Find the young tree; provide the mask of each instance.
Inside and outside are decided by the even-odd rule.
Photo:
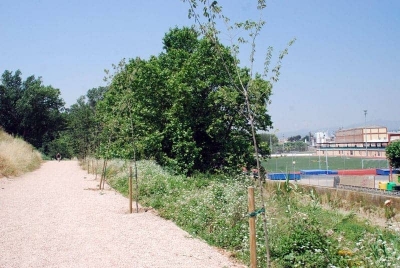
[[[244,22],[235,23],[231,24],[229,18],[222,13],[222,7],[218,5],[218,1],[198,0],[182,0],[190,4],[189,17],[193,17],[202,32],[208,39],[217,44],[220,40],[219,36],[220,32],[217,23],[222,21],[227,26],[228,32],[237,31],[231,35],[231,50],[235,60],[236,72],[232,72],[228,69],[226,70],[229,74],[232,80],[239,79],[239,84],[238,89],[241,93],[244,99],[243,105],[248,109],[241,115],[247,119],[251,126],[251,130],[254,150],[256,156],[257,168],[260,172],[260,165],[257,140],[257,124],[256,122],[260,106],[252,104],[255,98],[257,103],[263,101],[264,108],[270,101],[270,97],[273,83],[279,80],[281,64],[283,58],[288,52],[287,48],[280,53],[276,66],[272,70],[272,76],[268,77],[269,68],[272,56],[272,47],[268,47],[264,67],[264,72],[262,76],[253,72],[256,48],[256,40],[266,22],[261,19],[257,21],[247,20]],[[241,79],[239,63],[240,46],[249,42],[251,48],[249,58],[249,77],[246,81]],[[266,218],[264,216],[264,225],[266,245],[266,252],[267,266],[270,267],[270,255],[269,251]],[[258,76],[267,79],[269,86],[267,93],[261,89],[256,81]],[[266,7],[266,0],[257,0],[257,9],[261,11]],[[263,209],[265,208],[262,185],[260,181],[259,186]],[[291,40],[288,45],[292,45],[295,40]],[[272,122],[268,121],[271,123],[267,127],[272,127]],[[217,45],[216,52],[219,52]],[[224,60],[220,62],[224,65]],[[240,33],[246,33],[242,36]],[[267,116],[265,112],[264,116]]]

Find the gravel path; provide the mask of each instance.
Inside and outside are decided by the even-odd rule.
[[[17,267],[130,267],[246,267],[235,263],[216,249],[197,239],[192,238],[173,223],[148,212],[128,214],[128,199],[111,190],[100,191],[94,190],[99,182],[94,180],[94,175],[89,175],[81,169],[76,161],[48,161],[38,170],[15,179],[0,178],[0,267],[10,268]]]

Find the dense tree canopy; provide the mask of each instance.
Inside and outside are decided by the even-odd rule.
[[[90,154],[94,154],[98,146],[101,129],[101,124],[96,119],[96,107],[98,102],[103,99],[103,96],[108,89],[105,87],[99,87],[88,90],[87,94],[78,98],[76,103],[74,104],[68,109],[66,114],[67,126],[60,137],[52,143],[52,152],[61,152],[63,156],[68,158],[74,156],[81,158],[83,158]]]
[[[252,78],[247,68],[239,68],[229,49],[204,37],[200,38],[197,32],[191,28],[173,28],[163,38],[163,52],[146,60],[137,58],[120,65],[115,73],[108,88],[101,87],[90,90],[68,109],[64,109],[64,103],[60,96],[60,91],[50,86],[43,86],[41,78],[29,77],[23,82],[20,71],[3,73],[0,88],[0,124],[9,133],[20,136],[50,156],[60,151],[64,157],[84,157],[89,154],[96,154],[106,158],[115,157],[130,158],[134,157],[155,159],[161,164],[168,166],[181,173],[190,174],[196,171],[214,171],[233,167],[238,170],[241,165],[253,165],[254,161],[250,120],[248,116],[250,110],[257,130],[266,130],[272,125],[266,108],[271,92],[271,85],[257,74]],[[258,148],[265,154],[269,154],[269,147],[267,143]],[[245,97],[250,100],[250,105],[246,105]],[[243,85],[247,87],[243,95]]]
[[[33,145],[44,153],[48,150],[46,146],[49,142],[56,138],[58,131],[65,127],[65,121],[62,113],[64,109],[64,102],[60,95],[60,91],[50,86],[44,86],[40,77],[29,76],[25,81],[22,82],[21,73],[18,69],[14,74],[6,70],[2,75],[0,90],[0,124],[8,133],[20,136]]]
[[[18,69],[13,75],[11,71],[5,71],[2,75],[1,83],[0,88],[0,124],[8,133],[13,134],[19,134],[20,130],[20,125],[22,120],[21,116],[17,111],[17,103],[21,98],[23,93],[21,73]]]
[[[248,69],[241,69],[237,77],[229,76],[236,71],[235,61],[227,48],[203,38],[199,38],[195,30],[188,28],[179,29],[175,28],[166,34],[163,40],[164,52],[147,60],[138,58],[131,60],[114,76],[103,101],[99,103],[98,112],[99,120],[103,122],[104,132],[109,141],[102,143],[102,148],[113,156],[130,157],[136,152],[138,157],[152,158],[163,164],[170,166],[179,172],[190,174],[195,171],[207,171],[247,164],[253,164],[254,159],[251,147],[251,132],[249,121],[245,116],[248,108],[240,91],[239,78],[247,86],[253,111],[257,111],[255,122],[258,130],[266,130],[272,124],[266,110],[266,103],[271,93],[271,86],[258,75],[248,84],[250,77]]]
[[[291,142],[295,142],[301,140],[301,136],[299,135],[295,135],[297,136],[292,136],[288,138],[288,141]]]
[[[390,163],[391,167],[396,168],[400,168],[400,140],[392,142],[386,147],[386,156]]]

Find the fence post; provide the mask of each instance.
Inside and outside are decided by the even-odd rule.
[[[250,268],[256,268],[257,266],[256,242],[255,219],[255,216],[249,216],[249,232],[250,252]],[[254,187],[248,187],[248,207],[249,213],[251,213],[255,211]]]
[[[129,181],[129,210],[131,214],[132,212],[132,168],[130,165]]]

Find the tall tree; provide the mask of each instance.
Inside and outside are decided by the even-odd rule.
[[[19,134],[20,126],[22,119],[20,115],[17,111],[17,101],[22,97],[23,91],[22,84],[21,73],[18,69],[14,74],[6,69],[2,75],[0,89],[0,126],[4,128],[8,133],[13,134]]]
[[[12,134],[21,136],[28,142],[45,153],[47,153],[46,144],[56,138],[57,132],[65,127],[65,121],[62,113],[64,110],[64,102],[61,97],[60,91],[50,86],[44,86],[40,77],[30,76],[22,83],[21,73],[18,69],[13,76],[11,71],[5,71],[2,76],[2,85],[0,88],[0,111],[1,109],[0,123],[6,131]]]
[[[77,99],[77,102],[70,107],[67,114],[67,119],[68,125],[66,131],[63,132],[63,137],[59,138],[60,145],[68,142],[71,151],[64,152],[84,159],[88,154],[95,152],[98,146],[98,142],[101,131],[100,123],[96,119],[97,103],[102,100],[107,88],[105,87],[99,87],[88,90],[86,96],[82,96]]]
[[[235,167],[254,162],[251,150],[251,127],[247,119],[240,114],[247,111],[248,107],[243,105],[244,100],[234,83],[239,83],[239,79],[232,80],[226,68],[230,68],[231,73],[235,70],[235,61],[227,48],[219,45],[218,50],[223,52],[216,53],[214,44],[206,38],[199,39],[196,30],[189,28],[173,28],[163,38],[165,51],[157,57],[152,57],[148,60],[138,59],[132,60],[116,73],[110,85],[110,89],[101,103],[99,112],[103,122],[116,133],[112,142],[128,158],[133,152],[124,146],[130,134],[143,157],[154,158],[163,164],[171,166],[181,173],[190,174],[195,171],[207,171]],[[264,131],[271,123],[265,109],[264,100],[255,97],[256,92],[251,89],[251,105],[257,108],[256,128]],[[269,83],[256,76],[251,87],[257,86],[266,97],[270,92]],[[251,78],[247,69],[240,69],[240,78],[243,82]],[[225,65],[220,65],[223,59]]]
[[[36,79],[34,76],[30,76],[24,83],[24,91],[23,96],[17,101],[17,112],[22,116],[21,127],[21,134],[24,139],[38,148],[40,148],[45,144],[55,139],[57,135],[57,132],[65,127],[64,119],[61,113],[64,108],[64,102],[60,97],[60,91],[50,86],[43,86],[40,78]],[[43,148],[43,151],[46,152],[47,148]]]

